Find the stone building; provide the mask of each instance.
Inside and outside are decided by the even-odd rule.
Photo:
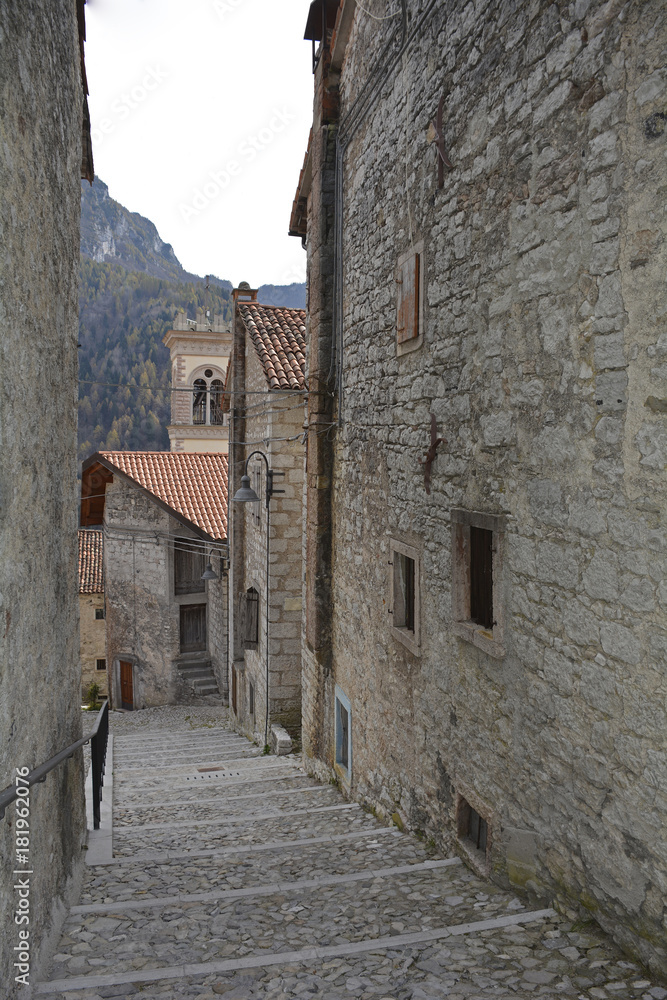
[[[86,699],[88,691],[92,684],[98,684],[101,695],[106,696],[108,692],[106,664],[106,635],[103,567],[103,533],[100,529],[93,530],[79,529],[79,606],[80,640],[81,690],[82,703]]]
[[[229,387],[230,425],[230,498],[238,491],[246,466],[251,485],[261,502],[252,503],[230,503],[230,618],[233,622],[233,656],[230,666],[230,703],[241,729],[260,743],[267,743],[272,722],[298,728],[300,717],[301,667],[300,642],[302,607],[302,521],[305,336],[305,311],[257,304],[257,291],[243,285],[234,290],[234,327]],[[267,469],[273,474],[272,487],[275,492],[266,511]],[[270,545],[267,550],[267,512],[270,516]]]
[[[0,5],[0,114],[2,122],[2,153],[0,157],[0,351],[0,422],[2,441],[0,484],[0,788],[14,785],[15,769],[41,765],[81,737],[77,577],[76,499],[76,425],[80,176],[93,180],[83,57],[83,3],[52,4],[46,0],[8,0]],[[0,980],[5,998],[25,993],[24,982],[33,983],[67,904],[75,894],[85,830],[82,753],[78,753],[30,789],[29,866],[18,863],[16,804],[10,804],[0,822]],[[14,923],[19,901],[15,869],[29,869],[29,924]],[[29,962],[17,960],[23,941],[18,932],[28,931]]]
[[[380,21],[353,0],[314,2],[305,35],[316,42],[313,133],[293,209],[290,231],[307,240],[309,315],[303,674],[304,751],[311,770],[336,775],[350,793],[401,825],[422,832],[490,876],[597,920],[618,942],[656,970],[667,969],[666,717],[667,667],[665,488],[667,381],[665,320],[667,28],[663,3],[587,0],[559,3],[404,0]]]
[[[163,339],[170,352],[172,368],[172,408],[171,423],[168,428],[171,450],[185,452],[228,452],[228,430],[226,413],[223,405],[225,380],[231,345],[231,329],[219,314],[209,318],[207,313],[197,313],[196,320],[188,320],[182,312],[176,316],[173,329],[169,330]]]
[[[196,696],[226,696],[228,651],[226,566],[227,548],[227,456],[221,453],[133,452],[100,452],[90,457],[83,465],[81,519],[83,528],[101,524],[104,534],[104,578],[106,613],[106,650],[110,700],[115,708],[133,709],[189,702]],[[212,568],[215,578],[202,579],[206,570]]]

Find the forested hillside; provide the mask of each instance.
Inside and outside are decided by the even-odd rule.
[[[80,295],[80,359],[79,456],[81,460],[98,450],[127,449],[163,450],[169,447],[166,427],[170,418],[170,375],[169,352],[161,341],[180,309],[191,317],[204,307],[205,285],[164,280],[144,273],[127,270],[117,263],[98,263],[82,256]],[[230,295],[227,289],[211,286],[208,308],[230,318]]]
[[[204,307],[231,319],[231,282],[211,276],[208,303],[205,299],[204,279],[184,271],[171,246],[163,242],[153,222],[137,213],[132,213],[109,196],[107,185],[96,177],[92,186],[82,182],[80,308],[80,371],[79,456],[82,461],[97,450],[162,450],[170,447],[166,428],[170,418],[170,375],[169,352],[161,341],[180,309],[191,319]],[[301,307],[305,306],[305,284],[284,286],[260,285],[259,299],[266,304]]]

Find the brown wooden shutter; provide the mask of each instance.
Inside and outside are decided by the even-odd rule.
[[[397,337],[398,343],[403,343],[419,336],[419,310],[420,254],[414,254],[401,266],[398,278],[398,300]]]

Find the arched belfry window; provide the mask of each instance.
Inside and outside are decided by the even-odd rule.
[[[210,388],[210,421],[211,425],[222,425],[224,420],[223,407],[223,395],[224,387],[221,379],[213,379]]]
[[[197,425],[202,424],[206,424],[207,394],[207,382],[200,378],[195,380],[194,384],[193,403],[193,424]]]
[[[224,422],[223,402],[224,398],[224,384],[222,380],[214,370],[209,368],[203,372],[203,377],[196,378],[193,383],[193,403],[192,420],[194,425],[203,425],[222,426]]]

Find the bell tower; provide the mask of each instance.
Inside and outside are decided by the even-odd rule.
[[[231,327],[217,314],[213,317],[207,312],[197,312],[195,321],[188,319],[181,312],[176,316],[173,328],[162,338],[171,353],[172,379],[171,422],[168,428],[171,450],[182,452],[228,452],[228,408],[224,406],[224,392],[232,340]]]

